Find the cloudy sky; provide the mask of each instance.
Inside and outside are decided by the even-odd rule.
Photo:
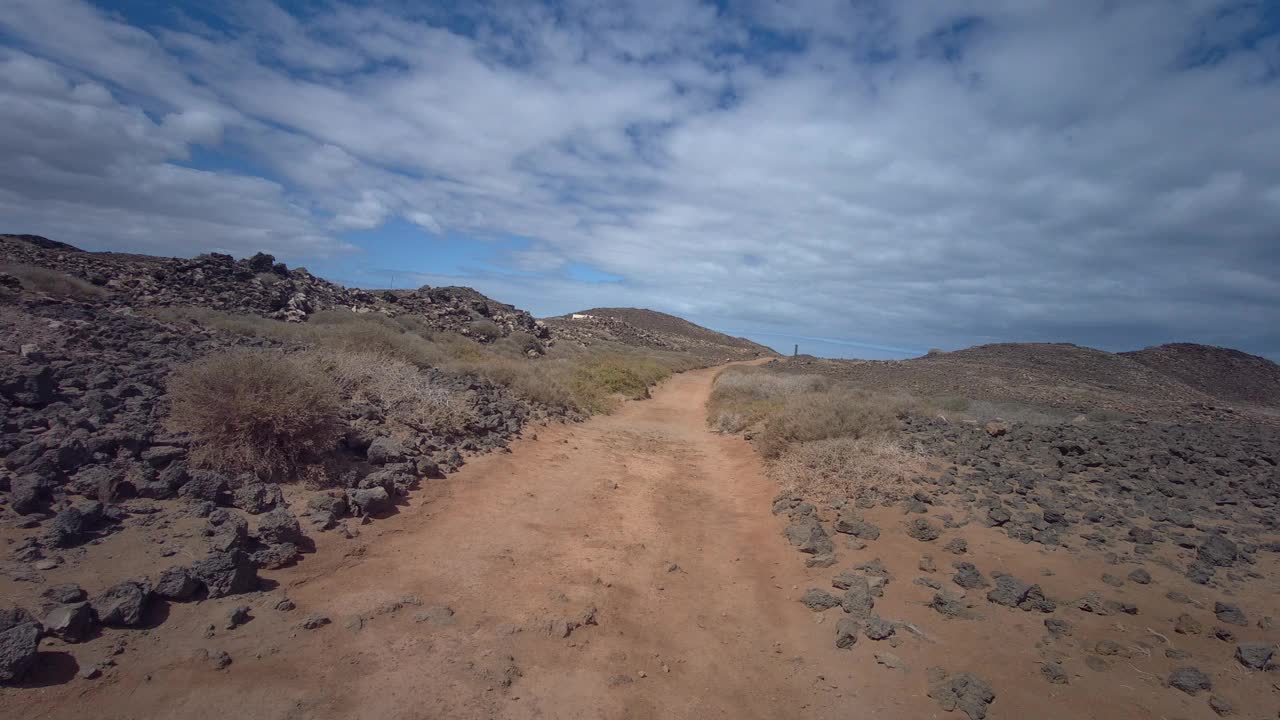
[[[652,307],[789,349],[841,356],[899,357],[985,342],[1059,340],[1118,350],[1180,339],[1228,345],[1280,359],[1280,4],[1266,1],[826,0],[427,3],[404,0],[320,1],[4,0],[0,26],[0,231],[39,233],[83,247],[179,255],[215,250],[244,255],[261,249],[343,284],[367,287],[466,284],[544,316],[601,305]]]

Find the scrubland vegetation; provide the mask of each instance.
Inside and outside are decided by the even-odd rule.
[[[26,290],[46,293],[51,295],[87,299],[103,297],[108,293],[105,289],[68,274],[45,268],[26,265],[0,265],[0,271],[17,278]]]
[[[695,361],[679,354],[646,351],[624,345],[592,347],[554,346],[544,354],[538,338],[519,332],[501,338],[494,323],[480,320],[470,326],[471,335],[484,335],[485,344],[457,334],[432,332],[411,316],[396,317],[334,309],[315,313],[307,323],[287,323],[255,316],[185,308],[152,311],[166,322],[189,322],[238,334],[286,343],[289,351],[237,351],[210,356],[176,372],[170,382],[172,430],[191,434],[198,464],[230,471],[277,475],[290,472],[304,459],[334,445],[340,403],[374,403],[391,423],[416,432],[443,435],[462,434],[474,419],[465,394],[432,383],[427,369],[486,379],[552,414],[587,415],[610,412],[622,398],[647,398],[648,388],[674,372],[694,368]]]
[[[170,424],[175,430],[188,433],[192,439],[191,459],[198,465],[234,472],[251,472],[264,477],[280,476],[295,469],[300,462],[334,448],[342,432],[338,414],[340,399],[337,386],[330,377],[315,372],[306,358],[275,352],[240,351],[209,355],[175,372],[168,383],[171,406]]]
[[[709,423],[722,432],[746,432],[763,455],[770,460],[770,471],[784,487],[812,497],[855,496],[865,492],[894,499],[901,496],[910,475],[917,471],[916,452],[904,445],[899,432],[899,419],[911,413],[932,412],[933,406],[910,396],[881,394],[850,387],[818,375],[788,375],[753,366],[733,366],[718,374],[708,408]]]

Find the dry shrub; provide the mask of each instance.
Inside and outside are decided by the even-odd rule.
[[[759,448],[766,457],[772,458],[781,455],[790,445],[829,438],[851,438],[856,439],[888,435],[897,431],[898,408],[883,398],[859,391],[834,389],[818,393],[807,393],[787,397],[779,409],[766,417],[763,428],[758,438]]]
[[[491,342],[502,336],[502,330],[494,321],[487,319],[479,319],[470,323],[467,328],[469,335],[484,342]]]
[[[771,474],[786,490],[795,492],[807,498],[827,500],[868,495],[877,501],[901,499],[912,491],[911,479],[919,470],[919,456],[914,452],[904,448],[897,442],[885,437],[861,438],[839,437],[800,443],[792,446],[770,467]]]
[[[786,398],[823,391],[831,387],[827,378],[811,375],[785,375],[774,373],[752,366],[730,366],[717,375],[708,406],[708,419],[712,426],[722,432],[740,432],[759,423],[781,410]]]
[[[27,290],[51,295],[84,299],[93,299],[105,297],[108,293],[104,288],[96,286],[80,278],[64,273],[45,268],[25,265],[0,266],[1,270],[19,279]]]
[[[172,430],[188,434],[192,442],[191,457],[198,465],[228,472],[252,472],[265,477],[286,477],[302,463],[334,448],[342,432],[338,411],[340,398],[337,385],[327,376],[313,371],[312,365],[300,357],[273,352],[239,352],[211,354],[174,372],[169,381],[171,408],[169,423]]]
[[[647,387],[674,372],[699,367],[697,360],[679,353],[645,350],[627,346],[603,343],[591,349],[564,344],[551,347],[546,357],[530,358],[527,351],[541,344],[528,333],[516,333],[484,345],[457,333],[434,332],[420,319],[411,315],[390,317],[375,313],[358,313],[339,308],[314,313],[306,323],[289,323],[251,315],[236,315],[195,308],[150,310],[153,315],[166,322],[193,322],[243,335],[294,343],[339,354],[345,353],[391,359],[421,368],[433,367],[457,374],[479,377],[509,388],[522,398],[555,410],[589,413],[609,412],[616,404],[615,394],[633,398],[647,397]],[[362,362],[379,362],[367,357]]]
[[[415,366],[391,356],[374,352],[332,351],[315,351],[306,355],[313,371],[331,376],[343,394],[358,402],[369,402],[383,409],[388,419],[420,433],[443,435],[460,434],[477,420],[476,413],[464,396],[449,389],[432,384],[428,376]]]
[[[582,410],[571,386],[573,366],[568,362],[539,359],[518,359],[495,356],[484,356],[465,360],[458,360],[448,364],[450,369],[484,378],[495,384],[507,387],[518,396],[547,407],[562,410]]]

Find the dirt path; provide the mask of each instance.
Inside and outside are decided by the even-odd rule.
[[[902,535],[897,507],[867,513],[888,532],[865,551],[851,552],[838,543],[839,566],[811,570],[779,534],[785,521],[768,513],[775,490],[747,442],[706,431],[703,409],[714,369],[672,377],[649,401],[628,403],[617,413],[578,425],[542,428],[504,453],[478,458],[445,481],[431,481],[395,516],[363,527],[355,540],[321,534],[318,551],[295,568],[263,574],[278,586],[266,593],[170,607],[164,624],[149,631],[112,631],[76,653],[104,653],[120,637],[129,643],[114,669],[100,681],[72,679],[0,694],[0,716],[31,718],[164,718],[611,718],[950,717],[925,695],[928,665],[980,672],[1000,693],[989,717],[1140,718],[1207,715],[1205,703],[1159,687],[1168,662],[1157,654],[1101,674],[1073,664],[1071,685],[1049,685],[1040,676],[1042,617],[984,604],[982,620],[946,621],[926,606],[933,591],[912,583],[921,552],[940,552]],[[927,629],[929,640],[910,638],[897,647],[862,639],[853,649],[837,650],[833,641],[839,609],[815,614],[796,601],[808,587],[828,587],[835,572],[880,556],[895,578],[876,611]],[[1108,567],[1096,558],[1037,552],[972,525],[959,532],[977,558],[1041,580],[1050,594],[1070,596]],[[1075,613],[1077,644],[1139,632],[1141,628]],[[223,629],[229,608],[249,603],[254,619],[234,630]],[[1142,602],[1145,617],[1174,617],[1182,609],[1162,599]],[[1178,641],[1208,656],[1217,641],[1198,638]],[[877,666],[876,653],[898,654],[905,668]],[[298,625],[313,612],[333,621],[312,631]],[[566,621],[582,620],[592,607],[595,621],[565,635]],[[208,658],[225,650],[233,662],[221,670]],[[298,607],[286,613],[273,608],[286,594]],[[940,554],[938,580],[953,572]],[[1158,583],[1177,577],[1153,567]]]

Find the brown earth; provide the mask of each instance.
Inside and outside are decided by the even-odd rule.
[[[545,427],[512,444],[512,452],[479,457],[446,480],[433,481],[394,516],[365,527],[355,540],[322,534],[317,552],[293,568],[263,573],[276,587],[260,594],[155,609],[168,618],[152,630],[111,630],[82,645],[42,644],[40,670],[24,687],[0,689],[0,715],[17,718],[350,718],[600,718],[951,717],[926,695],[928,666],[976,673],[995,690],[988,718],[1214,718],[1204,691],[1194,698],[1161,685],[1173,667],[1195,663],[1213,677],[1214,694],[1229,699],[1240,717],[1271,717],[1278,705],[1273,673],[1245,672],[1230,657],[1233,645],[1202,635],[1174,635],[1168,627],[1184,611],[1212,626],[1214,593],[1153,562],[1151,585],[1103,586],[1101,573],[1125,574],[1089,549],[1040,550],[973,523],[927,544],[907,537],[899,508],[876,508],[864,512],[885,534],[855,552],[837,536],[837,566],[810,569],[780,535],[786,519],[768,514],[776,491],[747,441],[706,431],[703,410],[714,370],[674,376],[646,400],[579,425]],[[984,591],[968,591],[974,619],[946,619],[926,606],[934,591],[911,582],[925,575],[952,589],[950,560],[969,559],[985,574],[998,569],[1041,584],[1050,597],[1077,597],[1091,590],[1139,605],[1140,614],[1101,616],[1066,607],[1052,615],[1075,625],[1072,636],[1049,641],[1040,615],[987,603]],[[879,557],[892,577],[875,609],[882,617],[915,624],[924,637],[899,629],[896,641],[862,638],[849,650],[834,647],[839,608],[815,614],[797,600],[810,587],[827,588],[837,572]],[[1277,609],[1275,555],[1266,554],[1253,569],[1259,577],[1231,597],[1253,620]],[[132,526],[90,549],[98,564],[136,555],[144,530]],[[73,678],[77,667],[105,657],[120,639],[126,648],[99,679]],[[1115,640],[1123,653],[1102,658],[1105,671],[1088,669],[1083,660],[1099,640]],[[1041,675],[1040,662],[1060,658],[1070,684],[1050,684]],[[5,579],[0,594],[32,606],[34,588]],[[113,567],[110,578],[48,576],[51,583],[73,578],[94,592],[125,570]],[[227,612],[240,603],[250,605],[252,620],[225,631]],[[1241,638],[1276,640],[1276,629],[1234,628]],[[298,626],[310,613],[330,617],[333,623],[308,631]],[[955,536],[969,541],[963,559],[941,550]],[[896,654],[904,668],[878,666],[874,654]],[[916,570],[922,552],[934,556],[937,572]],[[1193,660],[1171,661],[1162,653],[1171,644]],[[209,658],[225,650],[232,662],[220,671]],[[1170,589],[1187,593],[1193,605],[1166,599]],[[287,613],[273,608],[286,595],[298,606]],[[593,609],[595,623],[572,628]]]

